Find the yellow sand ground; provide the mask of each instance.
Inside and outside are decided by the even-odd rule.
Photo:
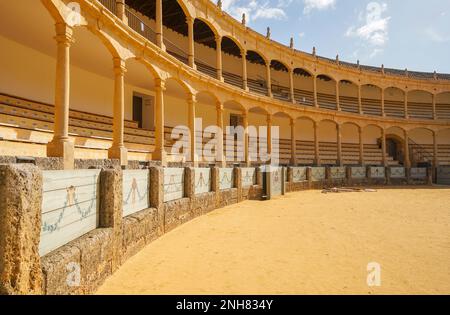
[[[187,223],[151,244],[137,255],[126,262],[99,290],[98,294],[389,294],[450,294],[450,189],[387,189],[372,193],[321,194],[317,191],[298,192],[269,202],[250,201],[221,209]],[[381,288],[367,287],[367,264],[374,261],[381,265]]]

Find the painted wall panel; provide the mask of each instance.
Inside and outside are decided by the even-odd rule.
[[[123,216],[126,217],[127,216],[145,209],[148,209],[150,205],[149,198],[149,194],[150,184],[149,177],[150,173],[149,170],[124,170],[123,173]]]
[[[180,199],[184,197],[184,168],[164,168],[164,202],[172,201],[175,200]]]

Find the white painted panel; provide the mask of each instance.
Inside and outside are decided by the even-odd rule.
[[[41,237],[39,251],[42,256],[93,230],[97,228],[98,224],[99,191],[100,177],[100,170],[79,170],[75,171],[43,171],[43,191],[42,214]]]
[[[325,172],[325,167],[312,167],[311,170],[311,180],[316,182],[319,181],[325,180],[326,177]]]
[[[282,181],[283,171],[284,171],[282,167],[278,167],[270,166],[270,196],[278,196],[282,194]]]
[[[305,167],[294,167],[292,168],[293,176],[293,181],[294,183],[298,183],[303,182],[307,180],[307,168]]]
[[[405,168],[403,167],[391,167],[390,169],[391,173],[390,177],[393,178],[405,178],[406,176],[405,172]]]
[[[362,179],[366,178],[366,168],[364,167],[351,167],[351,177],[357,179]]]
[[[330,170],[331,178],[334,179],[345,179],[346,177],[346,168],[344,167],[331,167]]]
[[[371,167],[370,169],[371,175],[370,173],[371,178],[385,178],[385,167]]]
[[[149,170],[124,170],[123,173],[123,216],[126,217],[127,216],[145,209],[148,209],[150,205],[149,198],[149,191],[150,187],[149,180],[150,173]]]
[[[172,201],[175,200],[180,199],[184,197],[184,168],[164,168],[164,202]]]
[[[209,168],[197,168],[193,171],[195,172],[195,176],[194,191],[196,195],[209,192],[211,191],[211,169]]]
[[[247,188],[256,184],[256,169],[254,168],[242,168],[241,170],[242,182],[242,186],[243,188]]]
[[[411,178],[419,179],[423,179],[427,177],[427,169],[425,168],[411,168]]]
[[[233,168],[220,168],[219,171],[219,184],[220,190],[224,190],[233,188],[234,177],[234,173]]]

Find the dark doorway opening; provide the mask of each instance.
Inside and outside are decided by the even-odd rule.
[[[133,121],[138,122],[138,127],[141,128],[142,128],[143,124],[143,98],[139,96],[133,96]]]
[[[398,146],[397,141],[396,141],[393,139],[387,139],[386,142],[386,148],[387,152],[386,152],[389,156],[393,157],[394,160],[398,160],[399,157],[398,152]]]

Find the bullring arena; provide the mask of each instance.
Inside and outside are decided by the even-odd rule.
[[[293,39],[288,47],[248,28],[245,17],[239,22],[223,11],[220,4],[205,0],[44,0],[36,1],[0,1],[0,294],[446,294],[450,294],[450,193],[450,75],[375,67],[321,57],[314,48],[311,53],[295,50]]]

